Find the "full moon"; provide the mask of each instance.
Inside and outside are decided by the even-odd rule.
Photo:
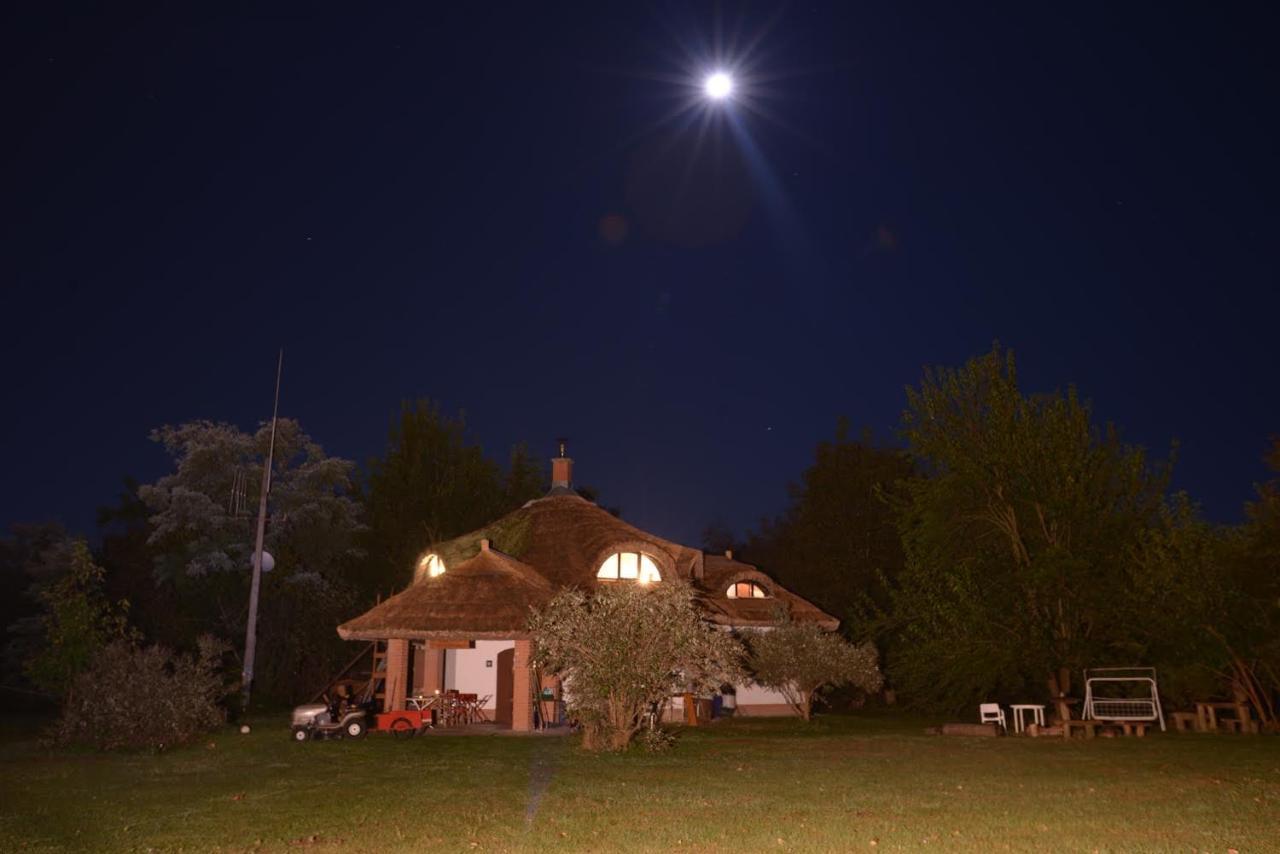
[[[707,77],[704,83],[704,88],[708,97],[715,100],[722,100],[728,97],[733,91],[733,80],[726,72],[715,72]]]

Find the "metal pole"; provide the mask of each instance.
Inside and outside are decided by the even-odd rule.
[[[256,629],[268,495],[270,487],[277,419],[280,384],[282,371],[283,353],[282,348],[279,353],[268,454],[264,466],[252,566],[252,575],[242,675],[242,710],[247,711],[251,697],[256,647]]]

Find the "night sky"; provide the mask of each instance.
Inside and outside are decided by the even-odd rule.
[[[709,520],[743,528],[784,506],[786,491],[842,414],[887,441],[923,364],[959,364],[999,341],[1015,350],[1028,391],[1075,384],[1126,437],[1160,455],[1181,441],[1176,479],[1219,521],[1238,520],[1280,417],[1275,23],[1261,11],[1210,4],[1003,4],[845,3],[759,5],[345,4],[330,12],[265,4],[28,4],[4,24],[3,305],[0,523],[57,518],[86,533],[127,474],[150,480],[166,469],[150,428],[199,417],[250,426],[269,416],[276,347],[286,349],[282,406],[331,452],[361,461],[380,451],[399,400],[424,396],[466,413],[474,437],[496,456],[521,439],[550,457],[556,435],[570,436],[577,477],[638,525],[695,545]],[[711,108],[697,88],[717,62],[737,70],[740,99]]]

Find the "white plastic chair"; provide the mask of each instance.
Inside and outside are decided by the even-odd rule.
[[[980,723],[998,723],[1002,728],[1007,730],[1007,726],[1005,714],[1000,705],[996,703],[984,703],[980,705]]]

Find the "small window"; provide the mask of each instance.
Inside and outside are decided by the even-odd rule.
[[[446,567],[442,559],[437,554],[431,553],[422,557],[418,562],[416,574],[418,578],[439,576],[446,571]]]
[[[747,581],[742,581],[729,585],[726,591],[726,596],[731,599],[762,598],[768,598],[768,595],[764,589],[757,584]]]
[[[642,584],[660,581],[661,576],[657,566],[651,557],[642,553],[630,552],[621,552],[610,555],[602,564],[597,573],[597,578],[616,580],[635,580]]]

